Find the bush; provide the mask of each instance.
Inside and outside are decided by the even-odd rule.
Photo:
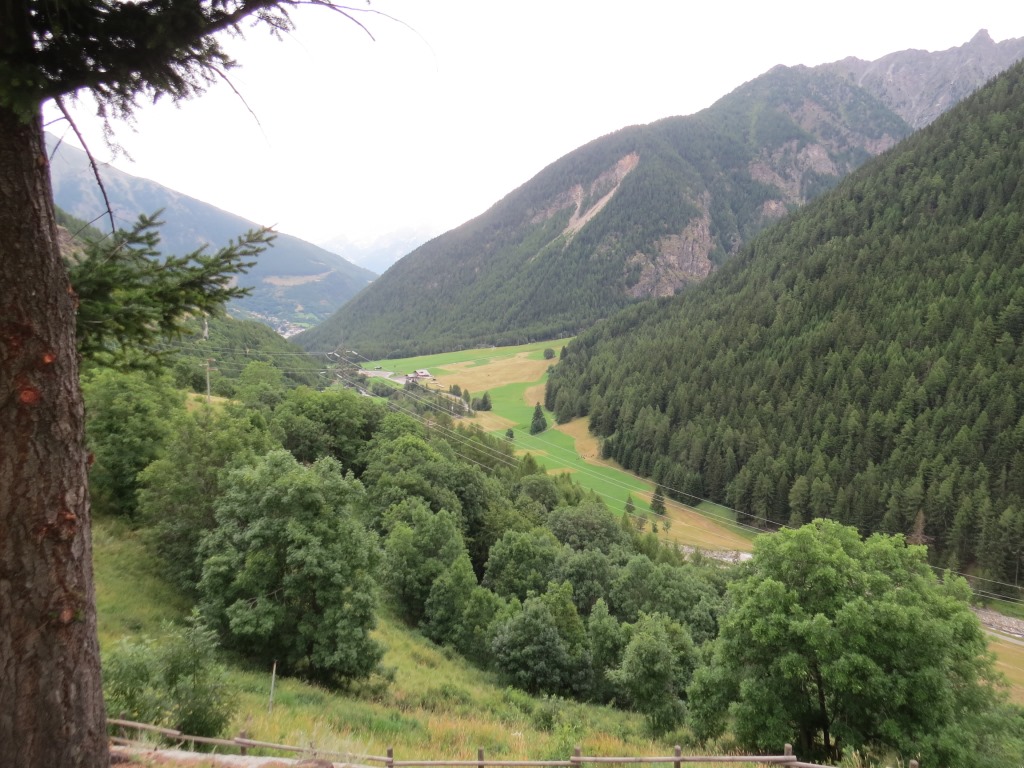
[[[108,714],[179,730],[188,735],[213,737],[222,734],[236,709],[236,697],[226,683],[226,670],[216,659],[216,636],[193,615],[185,628],[167,624],[160,640],[145,637],[124,639],[107,655],[103,665],[104,696]]]
[[[531,716],[531,723],[534,728],[551,734],[564,718],[565,700],[558,696],[545,695],[539,701]]]

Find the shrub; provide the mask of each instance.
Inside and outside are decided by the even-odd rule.
[[[108,713],[181,731],[193,736],[217,736],[223,732],[236,709],[236,696],[226,683],[226,670],[216,659],[217,646],[214,633],[207,629],[194,614],[185,628],[166,624],[162,637],[157,640],[148,637],[125,638],[107,655],[103,665],[104,696]]]

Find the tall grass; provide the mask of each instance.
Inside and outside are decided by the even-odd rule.
[[[164,622],[181,620],[190,608],[189,603],[162,577],[159,564],[143,546],[140,534],[124,521],[114,518],[95,518],[92,525],[99,639],[103,650],[122,637],[139,634],[158,635]]]

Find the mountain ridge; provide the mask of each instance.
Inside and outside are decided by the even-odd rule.
[[[252,288],[252,295],[231,302],[228,310],[239,316],[257,319],[284,333],[321,321],[376,277],[375,273],[351,263],[338,255],[288,234],[278,233],[273,245],[258,258],[255,266],[238,283]],[[101,175],[118,227],[130,227],[140,214],[151,215],[160,209],[163,223],[160,230],[161,246],[170,253],[185,254],[206,246],[217,248],[248,230],[260,227],[254,222],[146,179],[103,165]],[[84,152],[48,135],[48,144],[51,154],[51,174],[55,203],[74,217],[105,226],[106,206]]]
[[[318,351],[353,345],[371,356],[398,356],[487,344],[510,344],[574,334],[632,301],[673,294],[709,275],[756,232],[817,196],[870,157],[887,150],[913,130],[898,111],[917,121],[924,119],[913,103],[894,97],[896,91],[882,87],[888,80],[851,59],[813,68],[779,66],[744,84],[696,115],[671,117],[643,126],[631,126],[599,138],[555,161],[478,217],[416,249],[330,319],[296,339],[304,347]],[[995,44],[986,33],[979,33],[966,45],[935,54],[912,51],[897,52],[872,63],[916,89],[928,103],[949,103],[984,83],[1007,59],[1024,55],[1024,38]],[[926,71],[935,61],[943,74],[931,78]]]
[[[888,147],[910,132],[909,126],[870,95],[836,75],[799,68],[776,68],[693,116],[666,118],[648,125],[627,127],[595,140],[557,160],[478,217],[418,248],[326,322],[296,339],[305,347],[320,350],[340,345],[366,347],[369,355],[397,355],[482,343],[513,344],[539,338],[572,335],[599,318],[635,299],[671,294],[723,263],[747,237],[827,188],[869,156]],[[425,335],[435,336],[434,345],[417,341]],[[836,102],[846,106],[839,120]]]
[[[871,62],[851,57],[821,66],[853,78],[856,84],[866,89],[886,104],[916,129],[925,126],[992,77],[1008,68],[1024,56],[1024,38],[1007,39],[996,44],[986,29],[981,29],[964,45],[937,52],[912,49],[892,53]]]

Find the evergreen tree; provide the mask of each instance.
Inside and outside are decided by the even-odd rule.
[[[656,515],[663,516],[665,515],[666,509],[663,490],[661,485],[658,484],[652,496],[650,504],[651,512]]]
[[[530,434],[534,435],[542,432],[546,430],[548,425],[541,406],[540,403],[537,403],[534,410],[530,428]]]
[[[0,591],[0,612],[10,641],[0,645],[0,702],[17,703],[19,718],[0,717],[0,764],[38,768],[49,766],[107,768],[109,761],[101,686],[90,541],[91,531],[82,399],[78,383],[77,302],[61,257],[42,121],[42,105],[87,91],[97,99],[101,117],[130,116],[141,99],[169,98],[178,102],[198,94],[235,64],[214,37],[248,19],[282,32],[290,28],[289,3],[216,0],[170,3],[151,0],[128,3],[87,0],[73,4],[28,0],[0,5],[0,233],[0,317],[7,324],[0,355],[0,519],[5,547],[0,568],[19,589]],[[174,296],[141,293],[139,300],[176,303]],[[151,318],[135,316],[132,321],[153,329]],[[192,288],[205,293],[212,285],[202,282]]]
[[[549,375],[546,396],[560,422],[586,414],[602,443],[602,454],[659,483],[732,505],[749,524],[769,529],[825,517],[856,524],[861,531],[913,532],[924,515],[918,538],[935,550],[935,562],[955,561],[1006,582],[1011,559],[999,544],[1005,528],[1010,551],[1022,547],[1016,527],[999,521],[1024,498],[1021,416],[1024,411],[1024,369],[1020,364],[1024,238],[1020,213],[1024,208],[1024,141],[1004,127],[1024,121],[1024,66],[1018,64],[890,153],[844,180],[836,189],[764,233],[699,286],[671,298],[630,308],[577,336]]]

